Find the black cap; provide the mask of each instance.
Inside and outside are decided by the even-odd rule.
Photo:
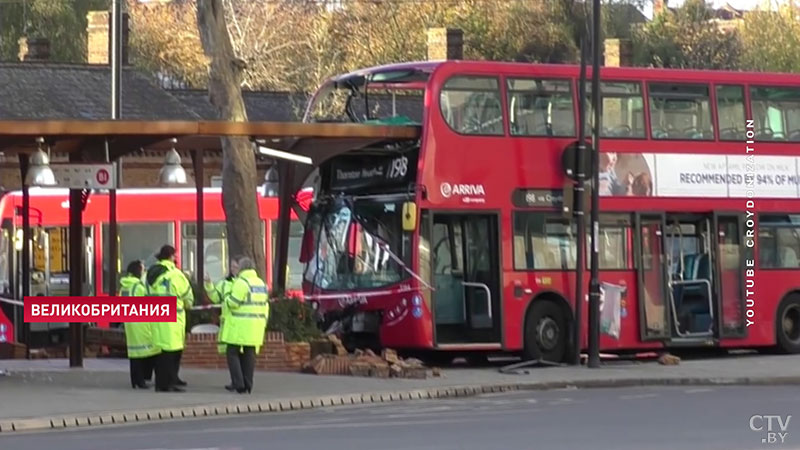
[[[172,257],[177,253],[174,247],[170,245],[163,245],[159,251],[156,255],[157,260],[164,260],[168,259]]]

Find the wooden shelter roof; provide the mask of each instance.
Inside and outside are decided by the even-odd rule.
[[[341,151],[357,149],[376,144],[419,139],[421,132],[420,127],[331,123],[267,122],[186,121],[140,121],[21,120],[0,120],[0,152],[6,154],[34,152],[37,147],[36,138],[44,138],[54,153],[79,153],[82,161],[105,161],[107,143],[111,160],[140,151],[166,151],[174,147],[178,150],[198,150],[221,151],[221,137],[242,137],[262,141],[272,148],[310,157],[315,165]],[[172,138],[178,140],[173,145]]]

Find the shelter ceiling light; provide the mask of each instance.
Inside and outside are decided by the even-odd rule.
[[[262,187],[263,189],[263,197],[278,197],[279,178],[277,168],[276,170],[276,165],[272,165],[267,171],[265,175],[265,181]]]
[[[44,187],[58,185],[54,174],[49,164],[49,155],[43,151],[44,138],[37,138],[38,147],[37,150],[32,156],[29,163],[24,182],[25,186],[37,186]]]
[[[311,165],[313,164],[312,159],[308,157],[287,152],[266,147],[262,145],[258,145],[258,151],[260,154],[269,156],[280,159],[288,160],[300,163]]]
[[[173,138],[172,141],[173,147],[167,152],[164,164],[160,171],[159,178],[159,182],[161,186],[165,186],[184,185],[188,184],[186,172],[182,165],[180,156],[174,147],[177,142],[177,139]]]

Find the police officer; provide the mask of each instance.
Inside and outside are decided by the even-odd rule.
[[[253,387],[253,379],[256,361],[256,356],[259,352],[264,340],[269,314],[268,296],[266,283],[259,277],[255,270],[255,263],[248,257],[238,257],[234,260],[238,263],[239,272],[225,301],[229,309],[222,332],[222,342],[227,344],[227,360],[232,382],[228,389],[240,393],[251,392]]]
[[[155,344],[162,350],[156,362],[156,392],[184,392],[179,386],[187,385],[178,376],[181,355],[185,344],[186,322],[186,310],[192,308],[194,297],[190,283],[185,275],[176,265],[176,253],[175,248],[169,245],[164,245],[156,256],[159,262],[148,269],[146,279],[149,295],[176,297],[177,305],[177,317],[176,322],[160,322],[154,323]]]
[[[126,340],[128,357],[130,361],[130,375],[132,388],[148,389],[146,382],[151,380],[156,357],[160,353],[160,349],[154,345],[151,323],[144,323],[131,322],[123,324]],[[147,296],[147,290],[142,280],[145,267],[142,261],[137,260],[129,263],[126,274],[120,279],[120,296]]]
[[[226,344],[222,342],[222,332],[229,310],[225,300],[230,291],[234,280],[239,271],[238,263],[235,261],[230,261],[230,272],[228,276],[220,281],[215,285],[211,283],[210,278],[206,273],[204,286],[207,294],[212,303],[217,304],[221,304],[221,311],[219,317],[219,330],[217,336],[219,354],[226,354]],[[230,390],[234,390],[232,380],[230,385],[226,385],[226,389]]]
[[[227,277],[219,281],[215,285],[211,283],[210,277],[206,274],[204,282],[204,286],[207,294],[211,302],[215,304],[221,304],[221,310],[219,318],[220,326],[220,330],[218,333],[218,350],[220,354],[225,354],[226,350],[226,346],[222,343],[221,339],[224,322],[228,312],[228,308],[225,300],[239,271],[238,263],[235,261],[230,261],[230,272]]]

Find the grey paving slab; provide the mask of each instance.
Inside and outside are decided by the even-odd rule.
[[[67,360],[0,361],[0,371],[7,374],[0,377],[0,432],[7,431],[9,421],[21,428],[35,427],[40,424],[31,419],[82,425],[107,423],[109,417],[122,417],[128,422],[165,417],[192,417],[203,414],[237,414],[241,411],[248,412],[260,411],[305,409],[330,404],[352,404],[392,402],[410,398],[459,397],[518,389],[556,388],[571,385],[585,387],[647,385],[652,384],[800,384],[800,356],[765,356],[758,355],[687,360],[676,366],[663,366],[653,362],[607,364],[597,370],[580,367],[551,367],[530,369],[527,374],[501,374],[496,368],[446,368],[443,377],[420,380],[360,378],[343,376],[318,376],[294,373],[260,372],[256,374],[255,389],[252,395],[230,394],[222,388],[228,380],[227,371],[182,369],[181,377],[190,383],[186,393],[177,394],[131,389],[128,381],[126,360],[87,360],[83,369],[69,369]]]

